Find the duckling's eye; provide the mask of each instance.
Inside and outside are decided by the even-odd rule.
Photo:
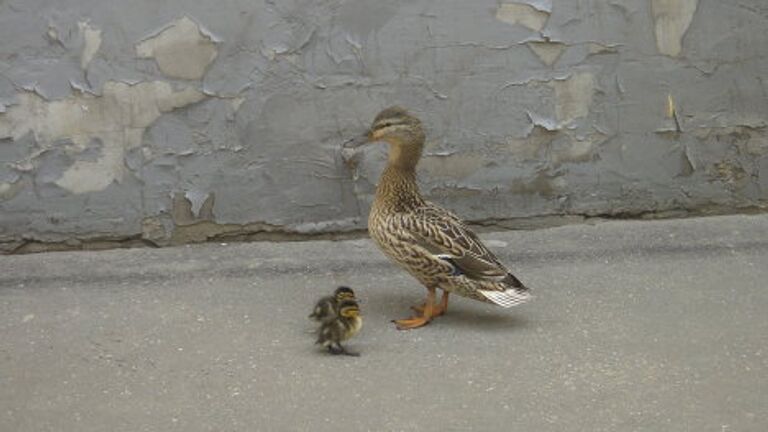
[[[391,122],[387,122],[380,124],[378,128],[381,129],[389,127],[393,125],[393,123]]]

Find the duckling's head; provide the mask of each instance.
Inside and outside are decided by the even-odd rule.
[[[348,299],[355,299],[355,295],[354,291],[350,288],[346,286],[339,286],[334,292],[334,296],[336,300],[341,301]]]
[[[360,316],[360,310],[358,304],[353,300],[344,300],[339,307],[339,315],[345,318],[355,318]]]
[[[347,147],[355,147],[373,141],[383,141],[393,145],[405,147],[417,147],[420,149],[423,145],[425,137],[421,121],[406,110],[398,106],[394,106],[383,110],[376,116],[370,128],[362,137],[348,141],[345,145]]]

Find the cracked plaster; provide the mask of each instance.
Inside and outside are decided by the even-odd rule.
[[[363,130],[378,110],[393,103],[406,106],[422,118],[430,136],[420,171],[424,193],[470,220],[503,220],[557,215],[634,214],[719,208],[761,208],[768,197],[768,101],[763,71],[768,67],[768,35],[763,31],[768,11],[759,1],[720,2],[633,0],[623,2],[544,0],[453,2],[375,0],[253,4],[240,8],[228,3],[216,8],[174,0],[150,6],[107,1],[84,5],[81,0],[34,1],[25,7],[0,2],[0,98],[0,244],[16,245],[23,240],[78,243],[89,238],[141,238],[161,245],[219,237],[274,238],[279,233],[315,235],[361,229],[384,161],[385,146],[371,146],[355,154],[342,154],[339,143]]]
[[[141,58],[154,58],[162,72],[169,77],[194,80],[201,79],[204,75],[208,66],[213,62],[217,55],[217,51],[215,42],[210,35],[203,33],[198,25],[188,17],[184,16],[174,22],[154,36],[150,37],[136,45],[137,56]]]

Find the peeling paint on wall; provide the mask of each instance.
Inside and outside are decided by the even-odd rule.
[[[451,2],[381,0],[249,3],[246,8],[169,0],[159,3],[65,0],[29,8],[18,2],[0,2],[0,204],[0,250],[10,250],[27,241],[74,245],[106,237],[164,245],[217,238],[281,238],[362,230],[379,175],[386,160],[385,146],[371,146],[347,155],[339,149],[342,141],[363,131],[379,110],[394,103],[412,109],[428,127],[428,146],[419,170],[423,193],[469,220],[493,220],[512,227],[518,218],[568,217],[765,208],[768,197],[768,112],[766,7],[760,1],[716,2],[645,0],[614,1],[486,0]]]
[[[496,14],[496,18],[503,22],[514,25],[518,24],[526,27],[531,30],[537,31],[541,31],[549,18],[549,12],[538,8],[534,5],[523,3],[502,3],[498,8]]]
[[[33,133],[38,143],[45,148],[50,148],[65,139],[70,140],[75,145],[67,151],[75,154],[83,152],[93,139],[98,139],[101,144],[98,158],[94,160],[78,160],[54,182],[59,186],[77,194],[103,190],[115,180],[121,181],[124,171],[124,156],[126,152],[141,145],[143,133],[162,113],[203,100],[206,96],[194,89],[188,88],[176,91],[168,83],[156,81],[133,85],[117,82],[107,82],[102,91],[102,97],[86,94],[77,94],[63,100],[48,102],[36,94],[26,92],[18,95],[17,104],[11,107],[5,115],[0,117],[0,138],[18,139],[28,133]]]
[[[507,139],[508,146],[510,155],[518,161],[531,161],[540,160],[543,150],[551,144],[559,135],[557,132],[549,130],[540,126],[534,126],[532,130],[528,136],[523,139],[511,137]]]
[[[559,142],[554,145],[550,152],[550,158],[552,163],[556,165],[573,162],[577,163],[590,162],[596,153],[599,145],[606,141],[607,136],[600,132],[596,132],[586,136],[570,136],[568,140],[564,140]]]
[[[577,73],[566,79],[553,81],[551,84],[555,91],[556,103],[556,116],[558,121],[561,126],[570,123],[576,119],[587,116],[592,102],[593,95],[595,88],[595,84],[593,74],[584,72],[586,73]]]
[[[655,24],[654,29],[658,51],[663,54],[673,57],[679,56],[682,50],[682,39],[690,25],[698,5],[698,0],[651,0],[651,10]]]
[[[87,69],[87,68],[94,56],[98,51],[101,45],[101,30],[97,28],[87,21],[80,21],[78,25],[81,35],[84,41],[84,43],[80,60],[80,65],[83,70]]]
[[[533,41],[528,43],[528,45],[531,49],[546,66],[551,66],[559,59],[566,47],[563,43],[547,41]]]
[[[209,34],[204,34],[196,23],[185,16],[173,22],[166,28],[156,35],[149,38],[136,45],[136,54],[141,58],[154,58],[157,62],[160,69],[167,76],[176,78],[197,80],[202,78],[208,66],[213,62],[217,55],[216,44]]]
[[[420,167],[428,176],[439,178],[445,178],[462,179],[467,177],[478,171],[485,163],[484,157],[480,154],[454,154],[456,155],[436,156],[426,156],[420,163]]]

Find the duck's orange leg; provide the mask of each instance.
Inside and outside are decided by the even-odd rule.
[[[419,316],[415,316],[410,318],[397,320],[393,320],[398,330],[407,330],[421,327],[429,323],[434,316],[435,304],[434,306],[435,296],[435,287],[427,287],[428,292],[426,300],[424,304],[423,311],[421,311]]]
[[[447,312],[449,293],[448,291],[444,291],[439,304],[434,306],[433,307],[432,317],[437,317],[442,315]],[[410,308],[418,313],[423,314],[425,309],[426,303],[418,306],[413,306]]]

